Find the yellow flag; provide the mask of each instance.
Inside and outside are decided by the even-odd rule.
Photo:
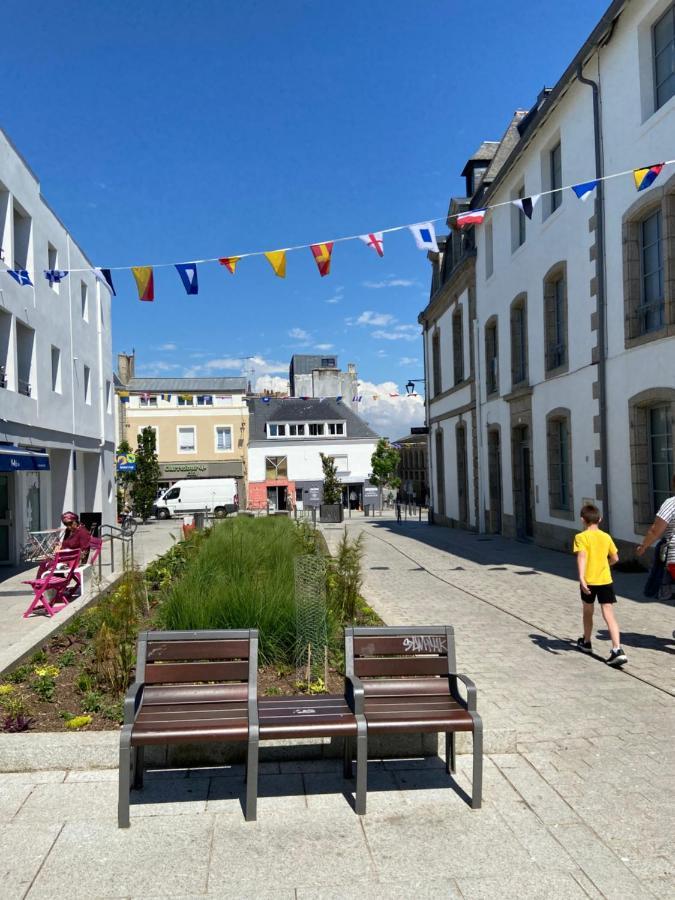
[[[284,278],[286,274],[286,251],[282,250],[276,251],[266,252],[265,255],[273,269],[275,273],[278,277]]]
[[[153,271],[152,267],[146,266],[141,267],[132,267],[131,270],[137,285],[139,300],[144,301],[154,301],[154,284]]]

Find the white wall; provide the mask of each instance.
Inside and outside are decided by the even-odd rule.
[[[288,477],[289,481],[323,480],[320,452],[332,456],[348,456],[349,474],[338,474],[342,482],[358,483],[365,481],[372,470],[371,459],[377,445],[377,440],[345,440],[305,442],[301,441],[285,441],[276,439],[263,442],[252,442],[249,446],[249,482],[265,482],[265,457],[270,456],[286,456],[288,463]]]

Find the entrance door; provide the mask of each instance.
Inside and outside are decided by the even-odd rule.
[[[0,474],[0,565],[5,565],[10,564],[12,555],[11,546],[12,521],[10,489],[10,475],[6,474]]]
[[[513,461],[514,471],[514,507],[516,519],[516,531],[518,536],[522,538],[529,538],[533,536],[533,530],[534,514],[532,502],[532,478],[531,451],[529,437],[529,429],[527,425],[518,427],[514,431],[513,447],[514,455]]]
[[[502,485],[501,462],[500,433],[496,429],[488,430],[488,468],[489,490],[489,530],[493,533],[502,533]]]

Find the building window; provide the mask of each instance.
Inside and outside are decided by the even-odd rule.
[[[331,457],[335,463],[336,467],[336,473],[345,475],[349,474],[348,455],[335,455]]]
[[[485,330],[485,348],[486,370],[486,387],[488,395],[498,393],[499,389],[498,354],[498,322],[497,317],[494,317],[486,323]]]
[[[305,424],[289,424],[289,436],[294,437],[300,437],[305,435]]]
[[[34,383],[33,385],[35,336],[35,331],[17,320],[16,325],[17,368],[18,380],[17,391],[26,396],[35,396]]]
[[[648,412],[649,446],[650,488],[652,513],[656,514],[663,502],[672,496],[671,482],[673,474],[673,421],[670,403],[652,407]]]
[[[655,109],[661,108],[675,93],[675,5],[671,5],[664,15],[657,21],[653,28],[654,87]]]
[[[209,406],[213,405],[213,397],[210,395],[201,395],[197,397],[197,406]]]
[[[88,292],[88,288],[86,282],[81,282],[80,290],[81,294],[81,310],[82,318],[85,322],[89,322],[89,313]]]
[[[441,362],[440,339],[440,332],[437,328],[432,337],[432,361],[433,383],[433,392],[434,396],[442,393],[442,377]]]
[[[265,457],[265,476],[267,481],[273,481],[284,480],[288,478],[287,456],[281,457]]]
[[[494,270],[493,249],[493,229],[492,220],[486,224],[484,234],[485,232],[485,274],[486,280],[492,276]]]
[[[308,427],[309,431],[308,432],[310,436],[324,436],[324,423],[309,423]]]
[[[562,203],[562,168],[561,145],[559,141],[549,152],[549,189],[555,193],[548,194],[549,200],[549,212],[552,213],[559,208]]]
[[[112,411],[112,389],[110,381],[106,380],[105,387],[105,395],[106,411],[109,415]]]
[[[178,428],[178,446],[177,448],[179,453],[192,453],[196,452],[196,441],[195,428],[192,426],[183,426]]]
[[[322,358],[321,363],[321,368],[335,368],[336,364],[335,358]]]
[[[90,367],[84,365],[83,370],[83,376],[84,398],[86,404],[91,404],[91,376]]]
[[[444,448],[443,441],[443,430],[437,429],[435,436],[435,458],[437,492],[436,501],[436,511],[443,517],[446,511],[445,488]]]
[[[178,395],[178,406],[194,406],[194,397],[191,395],[181,394],[183,395]]]
[[[547,418],[547,438],[549,489],[549,506],[551,515],[558,515],[563,514],[566,518],[572,516],[572,500],[571,479],[572,475],[571,460],[571,441],[570,414],[569,410],[554,410]]]
[[[462,307],[458,306],[452,316],[453,365],[454,382],[455,386],[464,380],[464,353],[463,330],[463,322]]]
[[[659,330],[664,324],[664,292],[663,265],[661,241],[661,210],[659,209],[640,223],[640,285],[641,283],[638,330],[641,335]]]
[[[562,263],[555,266],[544,279],[544,318],[545,340],[545,369],[547,374],[566,368],[568,361],[566,264]]]
[[[328,423],[328,435],[344,435],[344,423]]]
[[[525,243],[526,237],[526,218],[521,208],[515,205],[511,205],[512,244],[512,253]],[[525,196],[525,188],[521,185],[512,195],[513,200],[519,199],[522,200]]]
[[[158,407],[158,400],[157,396],[147,395],[148,394],[139,396],[139,405],[142,407]]]
[[[52,383],[52,391],[59,394],[62,392],[61,369],[61,350],[53,345],[51,348],[51,361]]]
[[[52,271],[58,269],[58,256],[57,249],[50,243],[48,243],[48,259],[47,268]],[[50,280],[50,287],[54,292],[59,293],[60,283],[55,280]]]
[[[525,294],[513,301],[511,308],[511,361],[512,387],[522,384],[528,380],[527,316],[527,303]]]
[[[215,434],[216,438],[215,449],[218,452],[232,451],[232,430],[230,426],[215,426]]]
[[[462,424],[456,427],[456,454],[457,476],[458,511],[459,521],[464,524],[469,524],[468,480],[467,446],[466,437],[466,427]]]
[[[31,217],[15,204],[13,210],[14,253],[14,269],[18,270],[32,268],[28,265],[30,248],[31,230]]]

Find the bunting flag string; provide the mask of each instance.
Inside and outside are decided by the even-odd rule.
[[[116,296],[112,278],[112,271],[131,271],[136,283],[140,301],[154,301],[154,268],[175,267],[188,295],[196,295],[198,291],[198,265],[217,262],[234,275],[239,260],[250,257],[265,256],[277,277],[286,278],[287,252],[310,248],[321,277],[329,275],[334,245],[341,242],[359,240],[374,251],[380,258],[384,256],[384,235],[409,229],[419,250],[439,252],[434,223],[442,222],[459,229],[472,225],[481,225],[489,212],[500,207],[515,205],[530,220],[541,197],[570,190],[582,201],[586,201],[602,182],[628,175],[633,177],[636,191],[644,191],[650,187],[665,167],[675,163],[675,158],[662,162],[611,174],[587,181],[559,187],[526,197],[507,200],[477,209],[471,209],[415,224],[400,225],[367,233],[335,238],[326,242],[297,245],[274,251],[255,251],[232,256],[199,259],[189,263],[161,263],[150,266],[122,266],[105,268],[91,267],[66,270],[46,269],[42,272],[51,285],[57,284],[70,273],[90,272]],[[6,267],[5,271],[21,286],[34,286],[27,269],[11,269]]]

